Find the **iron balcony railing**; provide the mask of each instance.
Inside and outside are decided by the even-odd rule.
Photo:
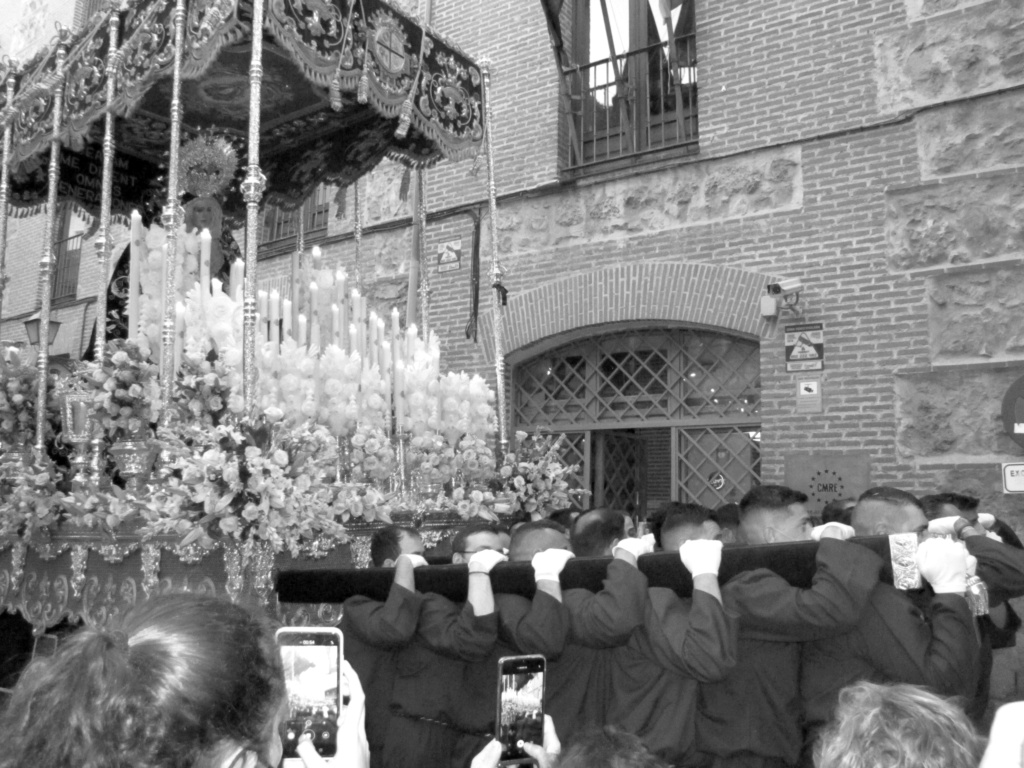
[[[81,232],[57,243],[54,251],[56,268],[54,273],[52,295],[53,300],[67,299],[76,297],[79,278],[79,270],[83,236]]]
[[[679,146],[696,153],[698,142],[697,77],[695,34],[676,37],[672,48],[665,42],[583,66],[563,69],[563,96],[568,100],[569,170]]]

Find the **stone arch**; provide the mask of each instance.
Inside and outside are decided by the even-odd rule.
[[[709,327],[752,338],[759,338],[766,324],[760,314],[760,299],[771,277],[747,270],[704,263],[662,262],[631,263],[571,274],[537,287],[510,295],[505,314],[505,354],[527,348],[542,341],[580,328],[640,321]],[[481,316],[480,336],[489,361],[494,359],[493,316],[490,312]]]

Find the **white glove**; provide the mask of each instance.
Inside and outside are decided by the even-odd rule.
[[[481,550],[471,555],[468,564],[469,573],[480,573],[489,574],[495,564],[508,560],[507,556],[500,552],[492,550]]]
[[[986,529],[991,529],[995,524],[996,520],[995,516],[989,513],[979,513],[977,516],[977,522]]]
[[[621,549],[638,559],[640,555],[653,553],[654,549],[655,543],[653,534],[647,534],[638,538],[626,538],[619,541],[613,549],[613,556],[615,551]]]
[[[414,569],[420,567],[426,566],[429,564],[423,555],[407,553],[403,553],[396,559],[406,558],[412,565]]]
[[[723,545],[721,541],[713,540],[690,540],[683,543],[679,549],[679,553],[681,561],[693,577],[706,574],[717,576],[720,568]]]
[[[971,577],[976,576],[978,561],[976,557],[968,553],[966,559],[966,576]]]
[[[548,549],[534,554],[531,561],[535,574],[535,581],[548,580],[558,581],[560,574],[568,561],[575,556],[571,551],[563,549]]]
[[[855,536],[855,531],[853,527],[836,521],[832,521],[813,528],[811,533],[812,537],[815,541],[819,541],[823,538],[834,538],[842,540],[846,540]]]
[[[955,525],[957,521],[961,519],[961,515],[951,516],[936,518],[928,522],[928,532],[935,535],[957,536]]]
[[[967,588],[967,552],[962,543],[947,539],[933,538],[926,540],[919,545],[917,551],[917,564],[922,577],[930,583],[937,594],[950,593],[963,594]]]

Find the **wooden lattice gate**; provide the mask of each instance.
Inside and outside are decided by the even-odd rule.
[[[760,381],[759,346],[756,341],[714,331],[679,327],[667,329],[631,328],[573,340],[513,364],[513,419],[515,428],[530,431],[538,427],[567,435],[563,443],[566,460],[582,466],[576,484],[592,492],[585,506],[625,506],[631,502],[644,512],[647,486],[670,487],[671,499],[698,502],[711,507],[738,499],[760,479]],[[666,428],[671,429],[671,440],[662,440]]]

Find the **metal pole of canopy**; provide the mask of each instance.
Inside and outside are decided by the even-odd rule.
[[[120,18],[115,5],[108,21],[109,46],[106,70],[106,108],[103,150],[99,235],[94,244],[99,264],[99,287],[97,293],[95,359],[101,363],[104,359],[106,342],[107,288],[109,277],[109,264],[112,248],[110,228],[113,176],[114,134],[114,116],[111,108],[116,94],[116,74],[120,58],[119,37]]]
[[[51,302],[51,278],[53,262],[53,239],[58,200],[59,170],[63,113],[65,67],[67,52],[66,40],[69,32],[60,27],[52,92],[53,102],[48,181],[47,213],[44,227],[43,248],[39,274],[40,306],[39,352],[37,360],[38,372],[36,412],[36,441],[35,448],[40,461],[45,453],[45,430],[47,423],[47,401],[49,350],[49,333]]]
[[[498,261],[497,209],[493,135],[493,111],[491,105],[490,85],[491,81],[490,60],[483,60],[481,66],[485,112],[485,127],[486,153],[488,176],[488,196],[490,219],[491,258],[490,275],[493,291],[492,298],[494,313],[493,322],[499,450],[502,456],[507,452],[509,445],[506,405],[504,344],[504,322],[503,309],[506,292],[502,283],[503,272]]]
[[[160,374],[161,380],[161,424],[169,424],[175,376],[174,357],[176,322],[178,228],[183,219],[183,211],[179,203],[179,160],[181,139],[182,107],[181,98],[182,62],[185,39],[185,23],[186,17],[185,0],[177,0],[173,17],[174,29],[174,51],[172,69],[172,86],[170,112],[170,145],[168,175],[168,198],[162,213],[162,222],[166,232],[166,248],[164,299],[164,313],[161,336]]]
[[[6,77],[6,95],[5,108],[0,115],[0,119],[3,123],[2,155],[0,153],[0,318],[2,318],[3,304],[3,297],[5,292],[6,274],[6,257],[8,230],[8,201],[10,181],[9,167],[15,111],[13,103],[17,77],[15,64],[12,60],[8,65],[8,69]]]
[[[250,92],[248,138],[248,159],[247,174],[242,186],[243,198],[247,206],[246,217],[245,269],[243,301],[243,393],[246,411],[251,416],[255,414],[257,404],[256,389],[258,372],[256,350],[257,301],[256,290],[259,213],[259,208],[266,186],[266,179],[259,166],[261,85],[263,72],[262,67],[264,0],[254,0],[253,5],[251,57],[249,73]]]

